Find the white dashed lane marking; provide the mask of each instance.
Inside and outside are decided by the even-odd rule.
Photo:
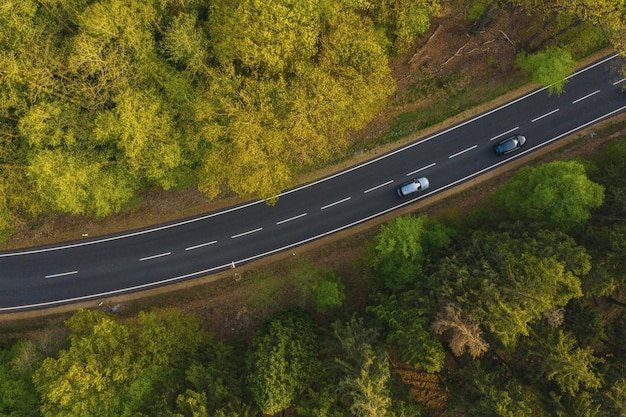
[[[451,159],[464,153],[472,150],[478,147],[478,145],[473,145],[473,146],[456,153],[449,156],[448,158]]]
[[[64,276],[73,275],[78,273],[78,271],[72,271],[68,272],[60,273],[48,275],[45,276],[46,279],[52,278],[55,278]]]
[[[592,96],[600,92],[600,90],[597,90],[580,98],[573,101],[572,104],[575,104]]]
[[[142,258],[140,258],[140,261],[144,261],[149,260],[166,256],[171,255],[171,252],[166,252],[164,253],[163,253],[146,257]]]
[[[557,109],[551,111],[535,118],[531,120],[531,122],[535,122],[546,117],[551,115],[559,111],[558,107]]]
[[[410,176],[414,174],[432,167],[436,165],[436,163],[432,163],[428,165],[411,172],[407,173],[406,176]]]
[[[185,248],[185,251],[188,251],[201,248],[204,247],[217,243],[217,241],[210,241],[212,242],[208,242],[192,246]]]
[[[263,230],[263,228],[258,228],[252,230],[237,234],[236,234],[230,237],[233,239],[247,235]]]
[[[375,190],[390,184],[394,182],[395,181],[391,180],[376,186],[364,191],[364,193],[367,193]]]
[[[491,141],[495,140],[499,138],[515,131],[520,128],[518,127],[514,127],[516,128],[513,128],[496,136],[491,138],[490,141]]]
[[[302,213],[302,214],[276,222],[277,225],[279,225],[295,220],[303,217],[307,215],[307,213]]]
[[[327,209],[328,208],[342,203],[347,201],[351,199],[351,197],[348,197],[343,199],[321,207],[321,210]]]

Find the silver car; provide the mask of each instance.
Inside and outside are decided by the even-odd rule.
[[[397,188],[397,192],[398,196],[403,197],[416,192],[421,192],[429,188],[429,180],[424,177],[419,177],[421,178],[416,178],[409,181],[403,184]]]

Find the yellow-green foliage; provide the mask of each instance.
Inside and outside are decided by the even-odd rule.
[[[295,171],[323,161],[345,148],[347,131],[362,128],[383,106],[395,87],[388,61],[388,47],[395,36],[405,42],[427,27],[427,17],[439,7],[437,1],[419,6],[419,20],[411,2],[393,1],[374,6],[366,2],[273,0],[163,2],[135,0],[58,1],[12,0],[3,2],[0,14],[0,160],[2,183],[6,183],[0,227],[5,228],[12,213],[54,210],[68,213],[104,216],[120,211],[143,186],[171,187],[194,184],[210,198],[227,188],[243,196],[272,197],[290,184]],[[408,32],[401,28],[419,21],[418,27]],[[388,37],[381,27],[388,26]]]

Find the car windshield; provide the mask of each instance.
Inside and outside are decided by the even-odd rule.
[[[514,149],[516,146],[517,145],[516,140],[512,139],[509,139],[500,144],[499,148],[503,151]]]
[[[402,190],[404,194],[406,194],[411,193],[417,191],[418,187],[416,183],[414,182],[410,182],[402,187]]]

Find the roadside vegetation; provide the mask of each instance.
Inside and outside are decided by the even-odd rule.
[[[95,310],[80,310],[67,319],[64,326],[53,326],[16,340],[5,341],[0,352],[0,414],[10,416],[86,416],[137,415],[190,417],[283,415],[308,417],[333,416],[461,416],[617,416],[626,413],[625,346],[626,310],[626,206],[625,202],[626,137],[620,136],[590,158],[551,162],[521,169],[469,213],[451,218],[409,214],[389,221],[365,242],[366,248],[355,265],[366,293],[364,304],[355,308],[354,296],[345,289],[351,285],[335,272],[302,258],[289,269],[292,285],[288,303],[278,302],[286,284],[271,285],[248,306],[266,317],[247,338],[216,338],[201,327],[199,316],[167,307],[122,315]],[[536,196],[524,199],[524,189],[534,187]],[[252,278],[270,282],[268,272]],[[519,190],[519,199],[505,197]]]
[[[622,136],[588,159],[559,161],[521,169],[468,214],[402,216],[334,251],[359,251],[349,268],[358,275],[347,280],[339,263],[321,265],[300,255],[274,273],[271,268],[247,272],[235,280],[257,283],[220,301],[244,306],[229,318],[198,306],[199,290],[192,297],[176,294],[127,309],[82,310],[42,324],[4,323],[0,354],[0,416],[105,416],[248,417],[274,415],[310,417],[371,416],[567,416],[612,417],[626,414],[626,290],[626,181],[626,137]],[[0,227],[7,237],[14,226],[51,212],[104,216],[136,206],[146,190],[197,188],[211,197],[218,193],[267,196],[288,185],[297,174],[383,143],[391,143],[481,102],[481,92],[468,75],[446,68],[471,48],[458,45],[432,67],[413,42],[434,43],[443,34],[430,24],[444,8],[462,7],[468,31],[485,32],[508,14],[527,23],[513,42],[508,28],[502,43],[516,42],[517,74],[507,86],[518,86],[527,74],[546,85],[555,81],[539,77],[546,66],[571,71],[571,62],[609,44],[623,54],[624,24],[622,2],[432,1],[320,2],[308,7],[297,1],[242,2],[236,7],[225,1],[136,2],[111,0],[70,2],[21,0],[4,2],[0,12],[0,111]],[[395,84],[387,62],[407,56],[421,68]],[[382,109],[391,110],[379,129],[367,131]],[[492,74],[507,63],[483,59]],[[284,39],[264,36],[279,26]],[[353,132],[364,127],[369,136],[365,140]],[[209,320],[220,321],[220,333]]]
[[[227,1],[64,1],[14,0],[3,2],[0,15],[0,237],[52,220],[51,214],[100,219],[138,207],[149,191],[161,190],[197,190],[210,200],[222,195],[269,198],[290,185],[302,174],[381,144],[393,142],[487,100],[524,80],[523,73],[509,68],[518,54],[518,67],[558,92],[563,88],[562,77],[572,70],[574,61],[607,44],[624,55],[624,2],[607,0],[601,2],[467,1],[297,1],[243,2],[234,5]],[[428,41],[437,43],[442,31],[429,31],[434,20],[440,27],[452,9],[465,18],[465,34],[474,33],[456,52],[440,48],[447,56],[441,60],[430,54],[422,54],[417,37],[429,33]],[[454,71],[452,63],[462,58],[475,60],[474,73]],[[489,92],[490,81],[503,69],[510,81]],[[407,58],[412,66],[406,77],[398,66],[394,75],[389,64]],[[376,132],[363,131],[373,119],[388,117]],[[514,59],[501,60],[498,52],[507,44]],[[498,37],[470,46],[490,29]],[[512,26],[499,29],[498,19],[506,20]],[[401,95],[404,106],[395,100]]]

